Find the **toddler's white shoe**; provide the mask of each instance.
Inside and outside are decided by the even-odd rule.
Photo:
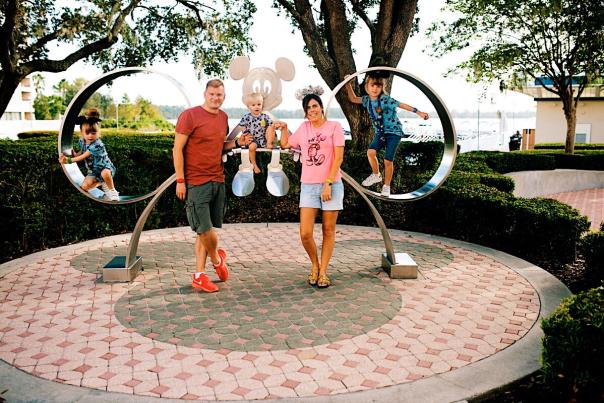
[[[101,182],[101,188],[104,193],[106,193],[110,190],[106,182]]]
[[[105,199],[111,201],[119,201],[119,193],[117,190],[113,189],[108,189],[105,193]]]
[[[380,183],[382,180],[381,174],[380,173],[374,174],[373,173],[367,177],[362,183],[363,186],[367,187],[377,183]]]
[[[391,191],[390,186],[388,186],[384,185],[382,188],[381,193],[382,196],[389,197],[391,193]]]

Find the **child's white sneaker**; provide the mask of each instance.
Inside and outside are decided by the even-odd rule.
[[[110,190],[106,182],[101,182],[101,188],[104,193],[106,193]]]
[[[119,201],[119,193],[117,190],[113,189],[108,189],[105,193],[105,199],[111,201]]]
[[[382,180],[381,174],[378,172],[377,174],[373,174],[373,173],[366,178],[362,183],[363,186],[367,187],[377,183],[380,183]]]
[[[382,196],[389,197],[391,193],[391,191],[390,186],[385,185],[382,187],[381,194]]]

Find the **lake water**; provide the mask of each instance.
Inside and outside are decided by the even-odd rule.
[[[530,128],[535,128],[535,118],[508,119],[487,118],[478,120],[474,118],[453,118],[454,123],[461,152],[476,150],[494,150],[507,151],[510,136],[517,131]],[[410,141],[419,141],[437,139],[442,139],[443,130],[439,119],[432,118],[426,121],[418,119],[406,119],[402,120],[404,132],[411,135]],[[10,121],[0,120],[0,138],[17,139],[17,133],[24,131],[37,130],[59,130],[61,120],[37,121]],[[291,131],[295,130],[305,119],[286,119]],[[348,122],[344,119],[332,119],[341,123],[345,130],[349,130]],[[234,127],[240,119],[229,119],[229,127]]]
[[[504,119],[488,118],[478,120],[474,118],[453,118],[454,124],[461,153],[476,150],[508,151],[510,136],[518,130],[520,133],[524,129],[535,128],[535,118],[511,119]],[[426,121],[419,119],[407,119],[402,121],[404,133],[411,135],[411,141],[434,140],[443,139],[443,130],[439,119],[430,119]],[[293,132],[305,119],[287,119],[288,126]],[[345,131],[349,131],[349,126],[346,119],[331,119],[340,122]],[[229,119],[229,125],[232,129],[240,121],[237,119]]]

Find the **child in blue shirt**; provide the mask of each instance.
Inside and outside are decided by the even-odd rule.
[[[95,108],[89,108],[86,112],[84,116],[79,116],[77,122],[80,126],[79,152],[72,152],[73,157],[68,157],[61,154],[58,161],[62,164],[84,161],[87,171],[86,177],[80,186],[83,190],[87,191],[95,188],[100,185],[104,193],[104,199],[111,201],[119,201],[119,193],[114,186],[113,177],[117,170],[109,158],[106,148],[100,139],[100,127],[99,123],[101,120],[99,111]]]
[[[366,187],[382,181],[377,158],[377,153],[380,149],[385,148],[384,167],[384,184],[381,191],[382,196],[390,196],[390,188],[394,169],[393,160],[403,135],[402,125],[397,115],[397,107],[415,113],[425,120],[429,118],[428,114],[406,104],[398,101],[383,93],[384,79],[379,77],[368,74],[364,82],[364,88],[367,94],[361,97],[356,96],[352,87],[352,81],[348,82],[346,87],[349,100],[353,103],[362,104],[369,114],[375,134],[367,152],[368,160],[373,172],[361,183]]]

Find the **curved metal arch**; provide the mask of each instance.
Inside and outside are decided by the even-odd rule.
[[[408,202],[420,199],[426,197],[437,189],[444,183],[451,171],[455,161],[457,152],[456,133],[451,116],[447,108],[439,96],[423,81],[417,77],[411,74],[395,68],[386,66],[377,66],[361,70],[351,75],[338,84],[333,90],[332,95],[326,105],[325,110],[325,115],[328,115],[329,106],[337,94],[348,82],[361,74],[373,71],[389,71],[411,83],[421,91],[430,101],[435,108],[443,127],[443,132],[445,144],[443,153],[440,164],[433,176],[422,186],[414,191],[402,194],[392,194],[388,197],[360,186],[360,190],[366,194],[381,200],[390,201],[399,201]]]
[[[72,148],[73,140],[73,134],[78,116],[80,111],[88,99],[101,87],[117,78],[138,73],[150,73],[159,75],[174,84],[184,97],[189,107],[191,106],[190,100],[183,86],[174,78],[164,73],[142,67],[127,67],[114,70],[96,78],[78,92],[68,106],[61,124],[58,139],[58,153],[67,155]],[[102,199],[102,192],[96,188],[95,193],[98,197],[90,192],[85,191],[79,186],[83,180],[84,176],[76,163],[62,165],[64,172],[71,183],[75,187],[84,195],[98,202],[109,204],[126,204],[133,203],[150,198],[158,192],[161,186],[147,194],[130,196],[128,195],[120,195],[120,201],[110,201]]]

